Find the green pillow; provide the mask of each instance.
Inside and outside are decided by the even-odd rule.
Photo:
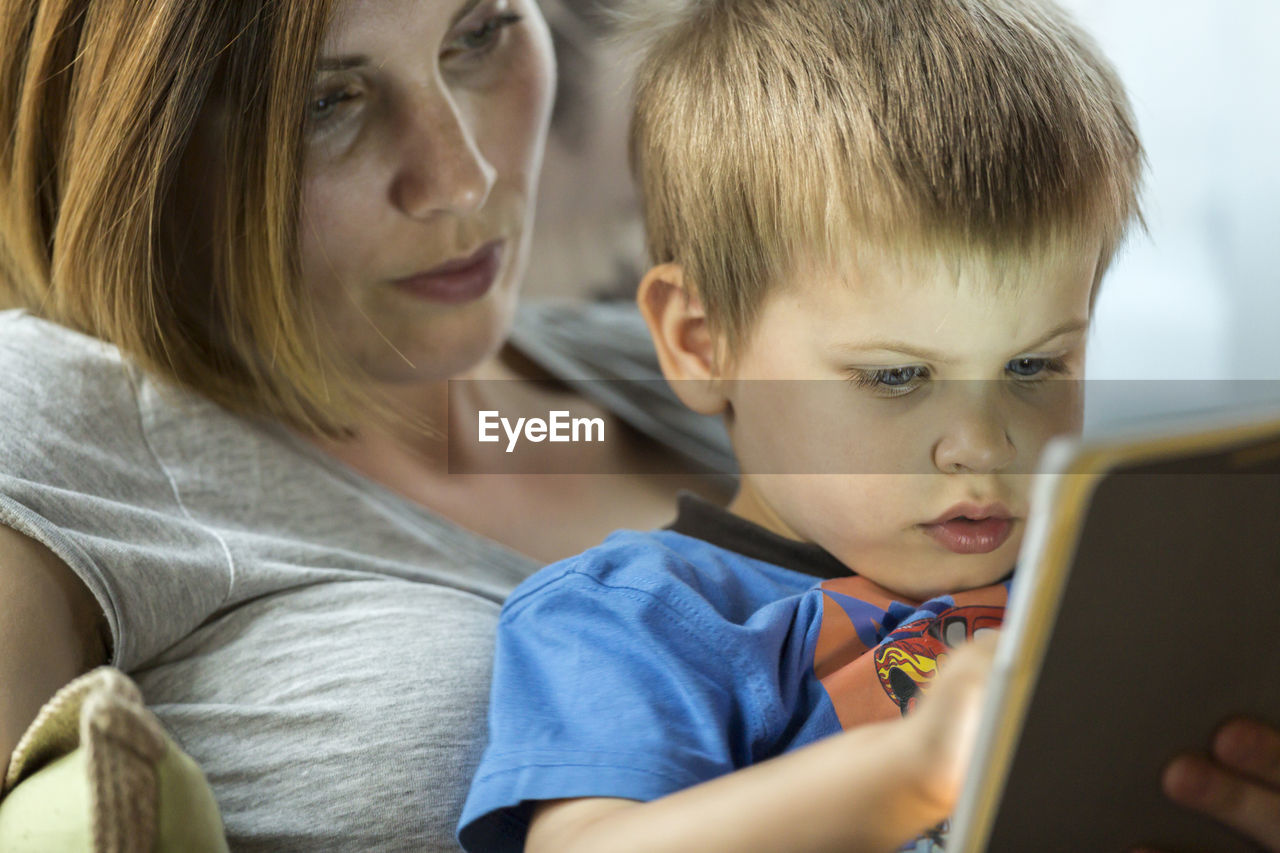
[[[145,850],[161,853],[225,853],[228,849],[215,799],[200,768],[169,739],[154,716],[143,707],[137,687],[117,669],[100,668],[65,686],[43,709],[14,752],[0,805],[0,849],[8,853],[121,853]]]

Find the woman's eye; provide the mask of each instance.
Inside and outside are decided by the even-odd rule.
[[[1006,366],[1006,370],[1011,374],[1020,378],[1046,378],[1052,375],[1059,375],[1066,372],[1065,362],[1060,358],[1025,357],[1010,361]]]
[[[512,13],[505,13],[492,16],[487,19],[478,27],[464,32],[452,41],[446,53],[473,53],[484,52],[496,44],[503,30],[521,21],[523,16]]]
[[[930,375],[928,368],[920,366],[871,369],[852,368],[848,372],[851,381],[854,385],[893,394],[908,393]]]
[[[329,92],[314,99],[308,104],[307,113],[308,124],[317,125],[330,119],[343,105],[355,100],[360,96],[358,91],[349,88],[345,88]]]

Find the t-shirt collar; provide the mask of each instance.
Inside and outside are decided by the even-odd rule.
[[[666,529],[698,539],[745,556],[823,579],[832,579],[852,576],[851,570],[820,546],[789,539],[688,492],[682,492],[677,499],[677,518]]]

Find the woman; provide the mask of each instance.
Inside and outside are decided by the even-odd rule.
[[[446,848],[483,736],[492,626],[504,594],[539,563],[590,546],[613,527],[666,521],[675,484],[634,478],[450,477],[442,430],[504,405],[489,382],[448,388],[447,378],[513,378],[530,369],[502,346],[515,311],[553,88],[550,40],[530,0],[350,2],[329,10],[326,3],[130,2],[4,2],[5,31],[21,38],[4,65],[4,273],[19,303],[64,326],[13,313],[2,321],[4,504],[6,570],[41,574],[12,583],[40,621],[5,639],[4,685],[21,691],[4,713],[3,755],[54,688],[88,666],[109,661],[135,676],[159,716],[208,773],[236,848]],[[92,338],[114,343],[147,371],[128,370]],[[591,453],[656,453],[637,440]],[[546,392],[545,411],[569,395]]]
[[[0,626],[0,755],[6,755],[43,700],[80,671],[107,661],[131,673],[162,720],[209,775],[235,849],[453,849],[453,824],[481,745],[492,630],[501,598],[539,562],[582,549],[615,527],[663,523],[676,483],[623,477],[451,476],[444,430],[511,401],[503,384],[446,381],[530,376],[549,325],[515,327],[524,352],[505,347],[528,247],[530,214],[550,109],[553,73],[548,35],[533,0],[255,0],[0,0],[0,32],[13,35],[0,68],[0,269],[13,302],[29,310],[0,317],[0,593],[8,618]],[[594,315],[558,320],[557,333],[586,344],[546,363],[581,365],[594,342],[616,364],[626,342]],[[640,437],[594,449],[605,468],[664,452]],[[538,385],[546,409],[572,401],[576,414],[591,414],[590,402]]]

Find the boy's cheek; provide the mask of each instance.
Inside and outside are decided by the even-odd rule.
[[[1047,380],[1031,391],[1012,423],[1009,433],[1023,460],[1020,466],[1030,473],[1038,469],[1041,453],[1052,438],[1079,435],[1083,426],[1083,382],[1074,380]]]
[[[953,432],[963,430],[997,442],[1007,435],[1017,452],[1004,473],[1033,473],[1045,444],[1055,436],[1078,434],[1083,424],[1082,383],[1074,380],[1047,380],[1031,383],[1000,381],[946,381],[897,397],[877,397],[842,380],[740,382],[734,399],[730,430],[742,469],[761,474],[936,474],[934,449]]]
[[[868,400],[842,380],[762,380],[739,383],[733,403],[733,414],[729,427],[741,469],[760,474],[857,474],[920,472],[929,459],[916,430],[904,430],[903,407],[881,400]]]

